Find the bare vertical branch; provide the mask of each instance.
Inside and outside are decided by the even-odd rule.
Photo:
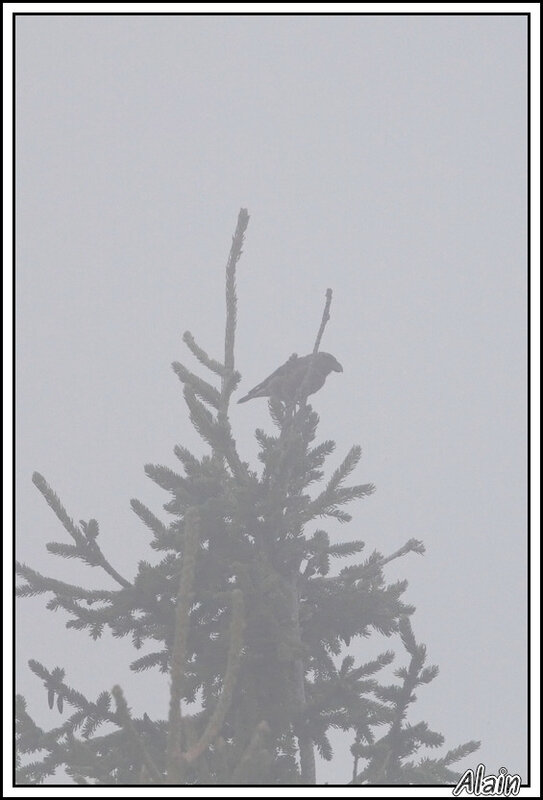
[[[302,718],[304,714],[306,705],[305,684],[305,671],[303,659],[299,658],[294,661],[294,686],[296,710],[300,720],[297,734],[300,757],[300,775],[303,783],[316,784],[316,769],[313,743],[306,729]],[[299,618],[299,611],[300,597],[298,585],[298,576],[295,572],[291,577],[291,608],[293,633],[296,641],[301,641],[301,630]]]
[[[235,784],[240,782],[245,770],[251,763],[253,759],[263,748],[263,743],[265,738],[270,732],[270,728],[266,721],[262,721],[255,728],[245,751],[234,770],[231,777],[231,782]]]
[[[239,213],[236,227],[226,268],[226,317],[224,362],[221,380],[221,393],[217,416],[217,420],[226,435],[226,440],[224,448],[227,452],[220,455],[218,450],[214,447],[214,458],[221,458],[225,456],[233,472],[240,480],[244,480],[245,472],[238,454],[236,448],[228,418],[228,408],[230,397],[240,377],[235,371],[234,347],[237,318],[237,301],[235,275],[237,263],[241,255],[245,234],[249,220],[249,215],[247,209],[242,208]]]
[[[312,357],[309,359],[307,369],[296,395],[296,400],[303,404],[306,400],[306,395],[305,390],[307,386],[307,382],[313,366],[314,359],[318,352],[324,331],[327,323],[330,318],[330,309],[332,298],[332,289],[328,288],[326,292],[326,300],[320,325],[312,353]]]
[[[237,262],[241,256],[245,233],[250,218],[247,209],[241,208],[239,213],[238,220],[226,268],[226,317],[224,366],[225,370],[222,380],[222,393],[224,402],[228,401],[228,385],[234,371],[234,354],[235,334],[237,318],[237,302],[235,276]]]
[[[328,288],[326,291],[326,300],[322,318],[320,327],[317,336],[313,350],[313,354],[317,353],[319,349],[321,340],[324,332],[325,327],[330,318],[330,309],[332,298],[332,289]]]
[[[221,694],[209,721],[199,741],[182,755],[186,762],[191,763],[201,756],[218,735],[232,701],[235,686],[241,662],[243,642],[243,632],[245,620],[243,595],[240,589],[235,589],[232,593],[232,616],[229,633],[230,639],[228,657]]]
[[[181,704],[187,655],[187,642],[193,593],[193,586],[199,539],[199,517],[196,509],[192,508],[185,513],[185,544],[177,600],[174,640],[171,663],[171,676],[167,752],[167,783],[179,783],[181,779]]]

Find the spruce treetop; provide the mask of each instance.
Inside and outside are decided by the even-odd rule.
[[[150,707],[138,717],[120,685],[105,686],[96,698],[88,698],[71,686],[64,667],[29,661],[29,667],[42,683],[56,725],[45,731],[35,723],[22,696],[16,698],[17,784],[52,783],[62,770],[77,785],[296,785],[317,783],[316,754],[327,760],[334,758],[329,733],[337,728],[351,737],[352,773],[338,776],[337,783],[433,785],[455,784],[459,777],[452,765],[477,750],[478,742],[470,742],[431,759],[426,750],[442,746],[444,739],[424,722],[407,723],[417,688],[435,679],[438,669],[426,663],[426,647],[416,641],[410,621],[415,609],[404,599],[407,581],[386,582],[385,565],[410,553],[424,554],[423,543],[412,538],[388,556],[376,550],[367,553],[363,540],[333,541],[325,528],[328,519],[349,523],[348,504],[370,497],[374,484],[348,482],[361,459],[362,449],[355,444],[326,479],[325,461],[336,449],[333,440],[317,441],[318,415],[306,399],[317,391],[324,360],[320,345],[331,310],[332,292],[329,288],[312,354],[287,361],[288,382],[263,381],[244,398],[266,396],[272,426],[256,429],[259,465],[253,468],[239,452],[229,416],[230,403],[241,379],[234,360],[237,313],[236,272],[250,215],[241,208],[226,267],[226,320],[223,358],[210,357],[188,331],[182,338],[198,365],[191,369],[176,361],[171,365],[181,383],[190,422],[208,448],[199,458],[181,444],[174,447],[180,470],[157,464],[145,464],[146,475],[169,494],[163,518],[134,498],[131,507],[150,533],[151,558],[140,561],[135,575],[125,575],[121,564],[112,565],[102,548],[103,534],[96,519],[74,521],[47,480],[36,472],[32,480],[69,536],[46,546],[51,555],[79,560],[108,574],[112,586],[108,590],[88,588],[48,577],[25,564],[17,564],[19,597],[47,595],[47,609],[63,611],[67,627],[99,639],[107,629],[116,637],[130,637],[135,651],[145,650],[130,663],[131,671],[158,670],[169,683],[169,704],[165,716]],[[391,682],[381,680],[396,657],[390,648],[363,664],[348,651],[352,642],[375,634],[401,643],[405,652]],[[329,361],[325,369],[340,371]]]

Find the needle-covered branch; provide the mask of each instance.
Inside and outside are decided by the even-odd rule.
[[[52,553],[70,558],[79,558],[90,566],[99,566],[113,578],[116,582],[125,587],[130,586],[130,582],[125,579],[108,561],[95,540],[99,532],[97,520],[91,520],[87,523],[80,521],[81,528],[77,527],[66,511],[59,498],[40,474],[36,472],[32,475],[34,483],[56,515],[75,542],[75,546],[67,545],[60,543],[51,543],[46,547]]]
[[[223,364],[212,358],[196,343],[192,334],[187,330],[183,335],[183,340],[198,360],[201,363],[217,375],[223,377],[225,372],[225,368]]]

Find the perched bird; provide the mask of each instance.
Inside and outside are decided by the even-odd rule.
[[[331,371],[340,372],[344,371],[341,365],[330,353],[318,352],[301,357],[294,354],[281,366],[237,402],[243,403],[251,399],[261,397],[273,397],[286,403],[294,400],[298,401],[316,392],[324,385],[327,376]]]

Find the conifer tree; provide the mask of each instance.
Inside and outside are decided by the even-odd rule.
[[[226,323],[224,356],[220,361],[207,354],[187,331],[182,339],[203,370],[203,376],[175,361],[172,366],[181,383],[190,420],[209,451],[199,458],[180,444],[173,449],[182,469],[150,464],[144,468],[149,478],[169,493],[166,523],[136,498],[131,501],[133,511],[149,531],[154,560],[140,562],[136,574],[129,578],[107,560],[100,546],[100,528],[96,519],[75,523],[46,479],[36,472],[32,479],[70,538],[46,545],[49,552],[106,571],[112,582],[109,590],[86,588],[48,577],[24,564],[17,564],[19,597],[47,595],[47,608],[68,614],[67,626],[98,639],[107,628],[116,637],[130,636],[134,648],[153,647],[130,664],[131,671],[159,670],[170,685],[167,718],[134,715],[121,686],[105,687],[96,698],[88,698],[71,685],[63,667],[29,661],[30,670],[40,679],[58,724],[46,731],[36,725],[22,696],[16,698],[17,783],[24,786],[50,782],[61,768],[77,784],[225,785],[232,784],[316,784],[315,754],[331,760],[330,730],[341,729],[352,737],[353,774],[336,776],[339,784],[451,784],[460,777],[451,766],[479,747],[472,741],[433,759],[418,752],[443,745],[443,737],[421,722],[412,725],[405,720],[416,688],[435,679],[438,668],[426,665],[426,648],[415,641],[410,621],[414,608],[403,600],[407,581],[386,582],[385,567],[392,559],[425,551],[422,542],[412,539],[388,556],[374,550],[357,564],[334,569],[331,563],[364,552],[362,540],[333,543],[322,526],[327,519],[350,521],[344,506],[373,494],[373,484],[351,485],[347,481],[361,458],[361,448],[354,445],[326,481],[324,463],[336,446],[332,440],[317,442],[318,415],[302,396],[287,404],[270,397],[271,431],[256,430],[261,466],[256,470],[240,457],[229,419],[229,404],[240,379],[234,360],[237,306],[236,271],[249,218],[241,209],[226,268]],[[353,640],[373,633],[402,642],[408,662],[396,670],[396,684],[377,680],[395,657],[391,649],[363,664],[345,651]],[[317,354],[330,312],[332,293],[328,289],[324,313],[313,351]]]

